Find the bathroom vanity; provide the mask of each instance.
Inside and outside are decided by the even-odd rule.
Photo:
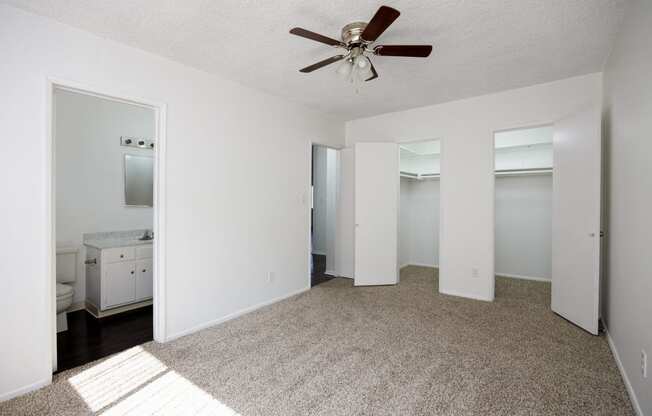
[[[90,235],[92,238],[85,238],[86,254],[86,309],[97,318],[152,304],[153,286],[153,247],[152,240],[144,241],[138,239],[143,233],[139,231],[127,233],[101,233]]]

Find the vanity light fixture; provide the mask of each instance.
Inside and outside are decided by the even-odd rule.
[[[150,140],[143,138],[124,136],[120,137],[120,144],[123,146],[133,147],[145,149],[153,149],[155,146],[155,140]]]

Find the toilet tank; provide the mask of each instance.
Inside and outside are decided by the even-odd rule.
[[[71,283],[76,281],[77,275],[77,267],[79,248],[77,247],[64,247],[60,248],[58,247],[56,251],[56,281],[60,283]]]

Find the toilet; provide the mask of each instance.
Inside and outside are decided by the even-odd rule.
[[[73,302],[74,294],[74,290],[73,286],[76,280],[77,263],[79,248],[57,248],[56,271],[56,303],[57,325],[57,333],[68,330],[67,313]]]

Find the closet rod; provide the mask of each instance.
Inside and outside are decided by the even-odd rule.
[[[529,168],[525,169],[513,169],[495,170],[495,176],[520,176],[541,175],[552,174],[552,168]]]

